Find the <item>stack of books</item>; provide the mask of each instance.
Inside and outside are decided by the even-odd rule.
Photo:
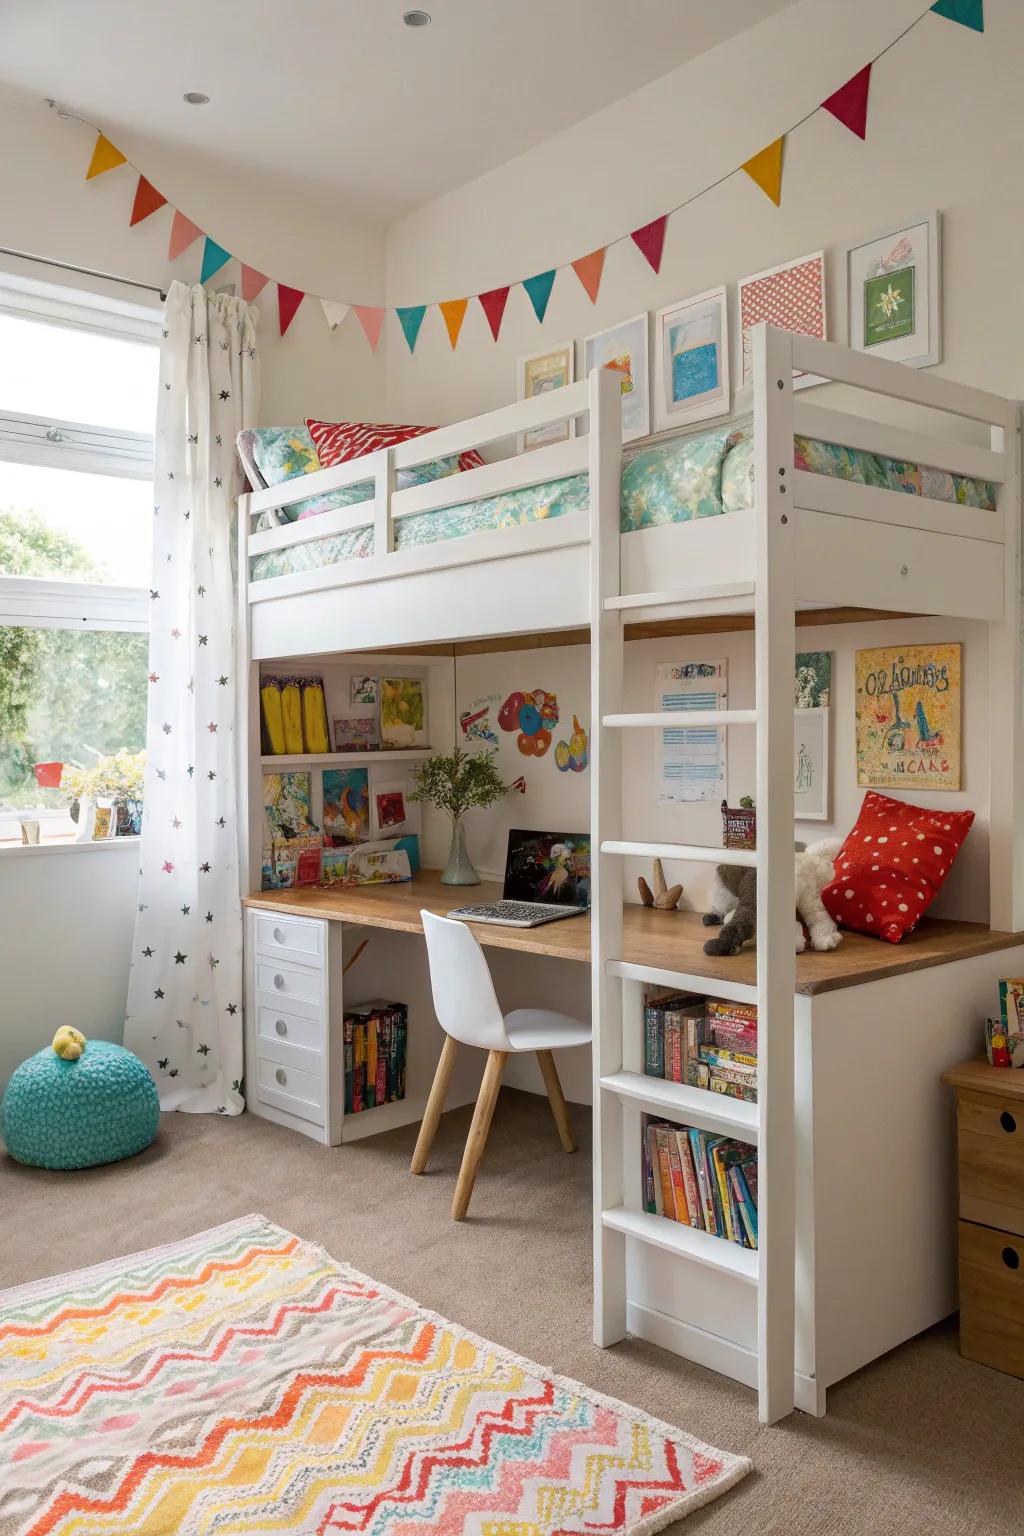
[[[754,1250],[758,1245],[758,1165],[756,1148],[740,1141],[645,1115],[642,1119],[642,1170],[645,1211],[663,1216]]]
[[[710,1090],[754,1103],[757,1099],[757,1006],[702,998],[689,994],[665,994],[648,996],[644,1006],[644,1074]]]
[[[407,1008],[404,1004],[378,1000],[353,1007],[345,1013],[343,1023],[344,1069],[344,1113],[352,1114],[405,1098],[407,1038],[408,1031]]]

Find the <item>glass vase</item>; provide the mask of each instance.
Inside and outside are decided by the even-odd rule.
[[[480,884],[480,877],[470,861],[466,848],[465,830],[462,822],[459,818],[452,823],[452,838],[447,866],[441,876],[441,883],[456,886],[468,886]]]

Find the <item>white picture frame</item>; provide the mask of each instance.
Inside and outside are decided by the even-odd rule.
[[[827,340],[826,261],[823,249],[743,277],[737,284],[738,371],[741,384],[750,382],[752,364],[749,334],[752,325],[763,322]],[[803,373],[793,375],[793,388],[805,388],[824,382],[820,376]],[[784,326],[782,316],[793,312],[795,303],[803,321],[799,326]]]
[[[844,248],[844,291],[848,345],[854,350],[906,363],[915,368],[930,367],[941,362],[941,249],[939,211],[935,210]],[[881,282],[886,278],[895,307],[890,314],[880,313],[876,321],[871,320],[876,298],[882,300]],[[887,340],[883,333],[887,326],[892,333]]]
[[[575,381],[575,346],[572,340],[544,348],[517,359],[516,398],[520,401],[537,396]],[[575,419],[570,419],[564,422],[558,422],[519,435],[517,450],[521,453],[566,440],[575,434]]]
[[[666,431],[729,414],[730,399],[729,345],[727,291],[723,285],[660,309],[655,317],[654,431]],[[690,360],[684,376],[679,364],[685,360]]]
[[[829,746],[829,708],[824,706],[794,710],[794,818],[800,821],[828,821],[830,813]]]
[[[649,314],[645,312],[585,338],[583,343],[584,373],[587,377],[595,367],[621,368],[623,376],[623,392],[622,439],[624,443],[648,436],[650,432]],[[629,381],[628,390],[626,384],[627,368]]]

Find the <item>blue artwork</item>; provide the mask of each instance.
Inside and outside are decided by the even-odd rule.
[[[716,342],[709,342],[675,351],[678,334],[685,328],[681,327],[672,333],[672,400],[673,404],[688,400],[719,388],[718,348]]]

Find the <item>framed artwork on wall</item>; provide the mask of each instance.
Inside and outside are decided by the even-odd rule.
[[[885,789],[959,790],[961,786],[961,695],[962,645],[955,643],[914,645],[857,651],[855,664],[857,785]]]
[[[829,710],[826,706],[795,709],[794,756],[794,817],[798,820],[829,820]]]
[[[941,360],[940,258],[939,213],[935,211],[845,249],[845,269],[848,341],[850,348],[922,368],[936,364]]]
[[[519,359],[517,365],[517,400],[532,399],[574,382],[574,343],[569,341]],[[575,422],[571,420],[550,425],[520,435],[519,451],[523,452],[568,439],[575,431]]]
[[[619,376],[622,399],[623,442],[628,442],[648,435],[650,430],[650,399],[648,353],[648,317],[647,312],[590,336],[584,340],[584,371],[587,376],[596,367],[607,367]]]
[[[667,307],[657,313],[655,323],[655,377],[654,400],[655,431],[663,431],[728,413],[730,401],[727,302],[724,285]]]
[[[819,251],[741,279],[738,285],[738,301],[742,382],[746,383],[751,375],[750,328],[761,322],[798,333],[826,340],[827,330],[824,251]],[[794,375],[794,388],[807,386],[821,382],[819,375]]]

